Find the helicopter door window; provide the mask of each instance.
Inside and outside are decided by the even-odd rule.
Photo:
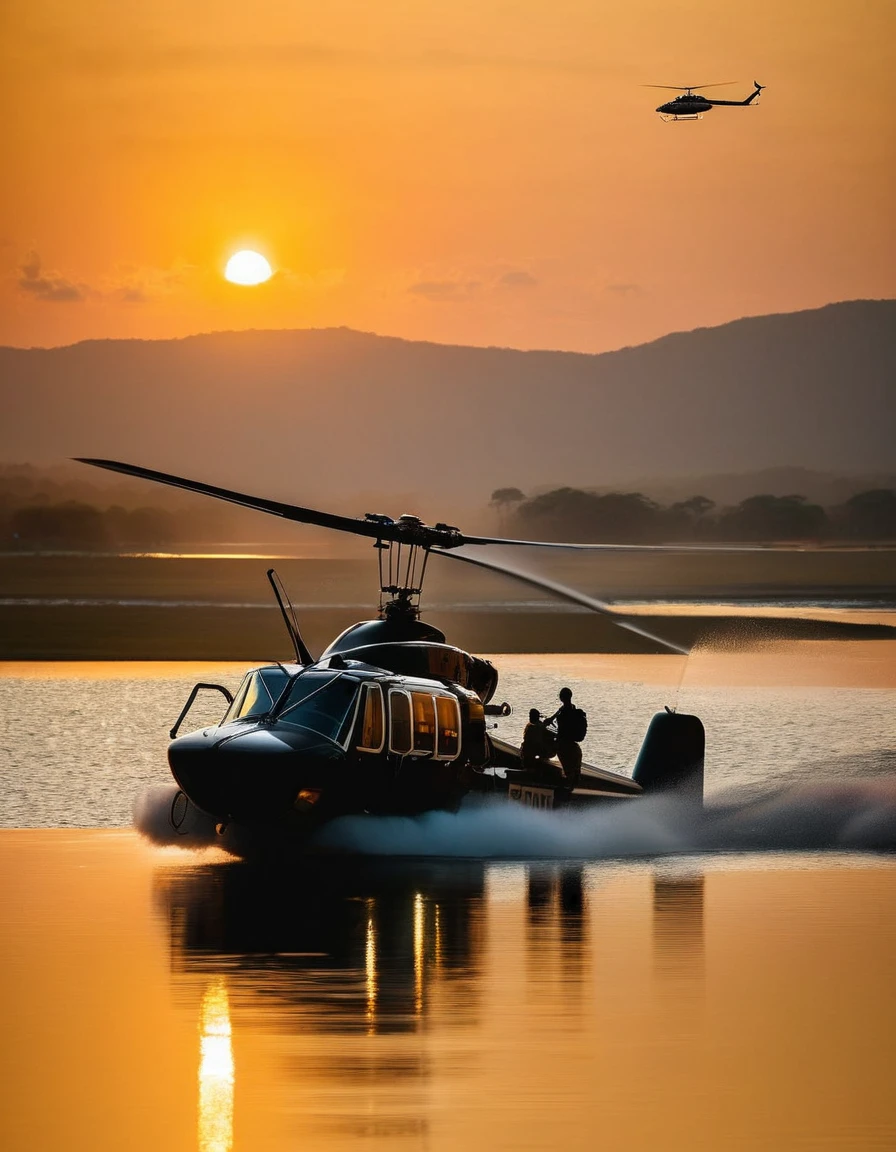
[[[411,702],[408,694],[404,691],[392,690],[390,694],[390,736],[389,745],[390,751],[404,755],[409,753],[412,748]]]
[[[435,706],[433,696],[422,692],[412,692],[414,724],[414,732],[413,747],[415,752],[432,755],[435,751]]]
[[[359,750],[374,752],[380,752],[384,744],[384,709],[382,692],[379,686],[374,684],[364,684],[362,691],[360,710],[362,716],[359,742],[357,746]]]
[[[454,759],[459,755],[460,747],[460,716],[458,703],[453,697],[439,697],[435,698],[437,718],[437,758],[447,760]]]

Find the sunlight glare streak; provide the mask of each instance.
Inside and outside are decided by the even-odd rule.
[[[422,894],[417,892],[414,897],[414,961],[415,983],[415,1011],[417,1015],[421,1014],[423,1001],[423,984],[424,974],[423,970],[424,956],[424,906]]]
[[[377,991],[376,972],[376,940],[373,913],[374,902],[368,898],[366,902],[368,915],[366,934],[365,959],[366,985],[366,1013],[368,1025],[372,1027],[376,1012]]]
[[[220,977],[208,986],[203,997],[201,1013],[201,1026],[199,1082],[199,1125],[198,1140],[200,1152],[230,1152],[233,1142],[234,1065],[231,1041],[231,1027],[228,998],[225,981]]]

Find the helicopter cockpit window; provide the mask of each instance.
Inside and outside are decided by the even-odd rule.
[[[384,709],[382,691],[377,684],[365,684],[362,688],[360,708],[361,722],[358,747],[359,750],[378,752],[382,750],[384,743]]]
[[[224,718],[222,724],[236,719],[257,717],[268,713],[284,688],[288,678],[287,672],[279,668],[266,668],[251,672],[246,676]]]
[[[390,732],[389,745],[390,751],[401,754],[408,754],[412,748],[411,702],[408,694],[402,691],[395,690],[390,692]]]
[[[358,681],[341,673],[323,672],[306,672],[296,678],[283,708],[278,715],[278,720],[307,728],[329,739],[340,743],[347,738],[347,727],[354,715],[354,707],[359,689]]]
[[[453,697],[435,697],[437,720],[437,754],[440,759],[454,759],[458,756],[460,749],[460,716],[458,702]]]
[[[435,709],[433,696],[429,694],[415,691],[412,695],[413,715],[413,748],[415,752],[433,755],[435,751]]]
[[[235,715],[241,718],[253,717],[268,714],[283,690],[288,678],[287,672],[277,668],[260,670],[251,674],[245,695]]]

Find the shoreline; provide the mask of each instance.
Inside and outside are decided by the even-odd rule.
[[[267,608],[59,606],[0,607],[0,660],[259,660],[292,657],[279,614]],[[609,619],[592,612],[522,611],[447,611],[427,613],[428,621],[445,632],[447,642],[470,652],[651,654],[665,652],[662,646],[617,626]],[[684,616],[637,612],[636,622],[673,642],[687,646],[751,647],[779,640],[896,640],[896,624],[770,618],[759,614]],[[346,628],[363,616],[343,609],[321,608],[302,611],[300,624],[311,651],[321,651]]]

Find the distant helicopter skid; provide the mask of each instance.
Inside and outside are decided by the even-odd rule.
[[[669,89],[681,92],[681,95],[659,106],[655,110],[664,122],[693,121],[702,119],[705,113],[717,106],[740,107],[751,107],[765,87],[754,80],[754,91],[742,101],[718,100],[702,96],[702,89],[719,86],[734,82],[723,82],[719,84],[687,86],[646,85],[650,87]]]
[[[670,114],[660,112],[660,116],[664,122],[683,122],[690,121],[695,122],[703,119],[704,114],[703,112],[685,115],[681,114]],[[660,109],[656,109],[659,113]]]

